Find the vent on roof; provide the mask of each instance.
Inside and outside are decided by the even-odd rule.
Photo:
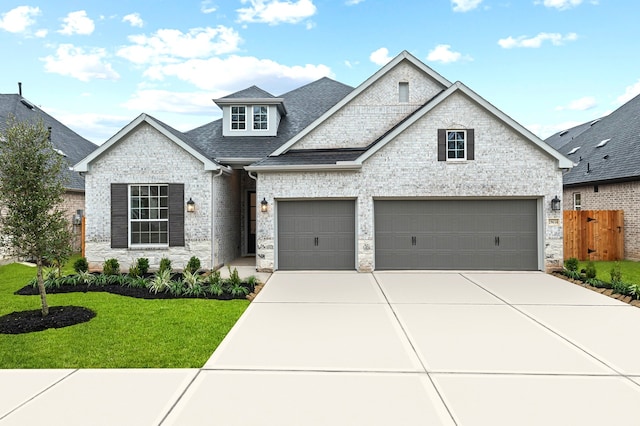
[[[598,148],[605,146],[611,139],[610,138],[602,140],[600,143],[599,143],[595,146]]]
[[[592,126],[601,120],[600,118],[593,120],[590,124],[590,126]]]
[[[576,147],[574,148],[566,154],[569,155],[576,153],[580,148],[581,147]]]
[[[58,149],[54,149],[56,153],[64,157],[67,157],[66,152],[65,154],[62,150]]]
[[[564,130],[560,132],[559,135],[561,137],[568,133],[568,130]]]
[[[36,107],[34,105],[27,100],[23,98],[21,99],[21,103],[28,107],[28,108],[32,110]]]

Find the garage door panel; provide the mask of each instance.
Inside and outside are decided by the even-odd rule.
[[[324,270],[339,269],[355,269],[355,202],[350,200],[313,200],[309,201],[278,201],[278,269],[293,270],[316,269]]]
[[[376,269],[463,269],[534,270],[538,267],[537,200],[512,200],[375,200],[375,225]],[[411,243],[409,250],[405,250],[407,242]],[[418,252],[416,257],[412,251]]]

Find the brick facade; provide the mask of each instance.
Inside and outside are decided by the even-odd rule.
[[[234,174],[217,176],[217,172],[204,171],[202,163],[148,124],[144,122],[109,149],[108,153],[92,163],[90,170],[85,174],[86,195],[86,256],[92,269],[100,269],[105,259],[113,257],[118,259],[124,271],[139,257],[148,257],[152,268],[157,267],[162,257],[169,257],[175,269],[183,269],[191,256],[199,257],[203,266],[209,268],[231,261],[239,252],[235,242],[239,233],[237,222],[237,204],[233,199],[233,194],[237,192],[238,176]],[[111,183],[145,184],[184,183],[185,209],[188,198],[195,200],[197,210],[193,213],[185,213],[185,246],[153,249],[111,249],[110,188]],[[214,220],[217,226],[212,226]]]
[[[258,199],[265,197],[272,207],[267,213],[258,214],[257,263],[258,270],[276,270],[276,219],[278,199],[342,198],[356,200],[356,237],[357,241],[356,268],[361,272],[375,269],[374,216],[373,207],[374,199],[383,197],[406,198],[490,197],[534,198],[538,200],[540,245],[542,250],[540,269],[556,269],[562,265],[562,213],[550,210],[550,200],[562,190],[562,174],[557,161],[542,151],[502,122],[462,94],[453,94],[366,161],[360,171],[348,172],[294,172],[260,173],[258,181]],[[437,161],[437,132],[438,128],[475,129],[475,160],[458,163]],[[315,142],[300,141],[300,146],[319,147],[320,135],[328,135],[325,143],[335,136],[337,146],[342,146],[342,141],[371,140],[370,130],[349,116],[337,114],[335,119],[327,120],[308,136]],[[377,95],[364,94],[356,98],[360,103],[364,98],[371,102],[371,110],[386,111],[398,107],[397,85],[383,78],[367,89]],[[428,86],[423,93],[429,93],[433,81],[424,77],[410,79],[410,91],[420,93],[421,84]],[[379,128],[377,136],[384,132]]]
[[[580,193],[582,210],[624,210],[624,231],[625,259],[640,261],[640,211],[638,207],[640,203],[640,181],[597,185],[597,193],[595,185],[589,185],[567,188],[563,192],[563,210],[574,210],[574,194]]]

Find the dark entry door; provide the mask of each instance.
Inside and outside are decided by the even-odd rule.
[[[247,227],[247,233],[248,237],[247,242],[247,254],[255,254],[256,250],[256,191],[252,191],[248,193],[248,200],[247,204],[248,208],[247,216],[248,220]]]

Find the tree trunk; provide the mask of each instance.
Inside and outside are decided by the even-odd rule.
[[[44,285],[42,260],[38,257],[37,264],[37,278],[38,288],[41,300],[42,308],[42,316],[44,317],[49,314],[49,307],[47,302],[45,286]]]

